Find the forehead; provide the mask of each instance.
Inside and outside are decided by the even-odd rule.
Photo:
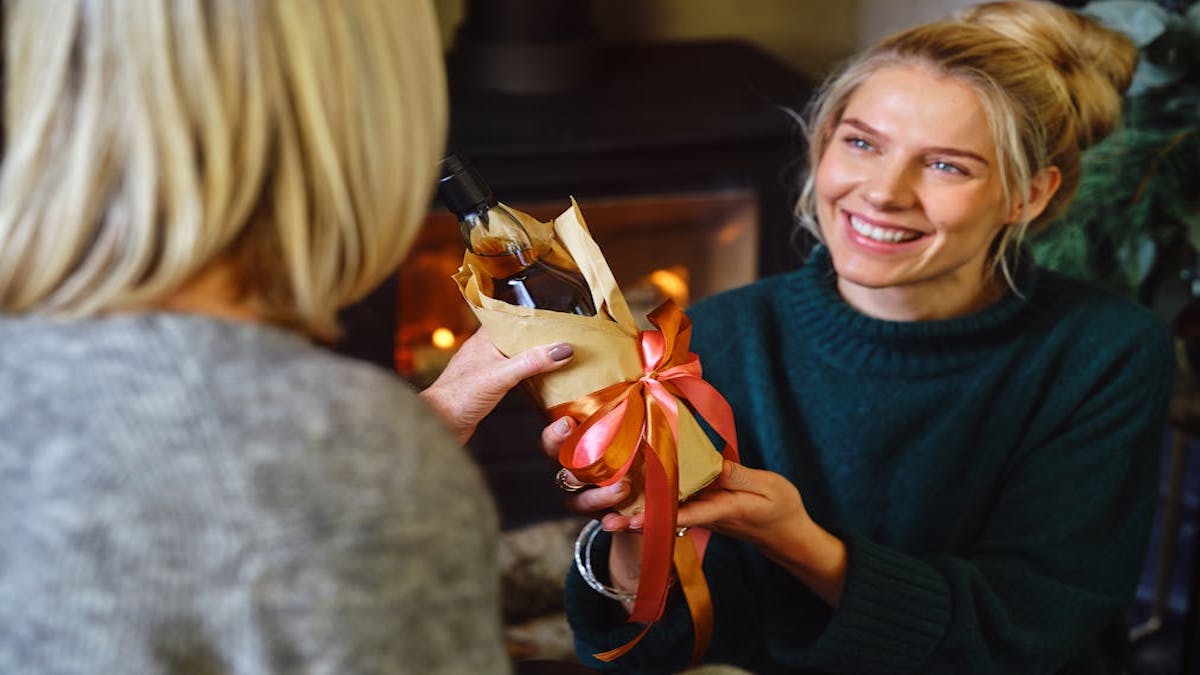
[[[990,159],[995,157],[994,140],[987,110],[975,89],[964,80],[915,65],[884,66],[866,78],[849,97],[841,120],[854,118],[897,142],[921,146],[954,148],[974,152]]]

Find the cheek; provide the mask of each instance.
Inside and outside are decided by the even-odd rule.
[[[940,200],[933,203],[940,203],[942,219],[948,229],[976,233],[979,237],[987,239],[1000,230],[1006,221],[1006,210],[996,196],[984,193],[971,195],[963,195],[957,200]]]
[[[823,201],[831,200],[836,198],[845,192],[847,183],[849,182],[845,168],[831,153],[827,152],[818,165],[815,177],[815,188],[818,198]]]

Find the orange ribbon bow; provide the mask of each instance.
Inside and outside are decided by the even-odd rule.
[[[734,422],[731,408],[717,390],[703,380],[699,357],[690,351],[691,320],[669,299],[647,317],[659,330],[642,331],[638,336],[644,375],[636,380],[616,383],[581,398],[551,408],[553,417],[568,415],[582,421],[560,447],[559,462],[582,481],[604,486],[618,482],[635,465],[635,458],[642,457],[645,510],[640,580],[629,621],[646,624],[640,633],[626,645],[594,655],[602,661],[612,661],[629,651],[664,613],[673,562],[691,613],[694,630],[693,664],[698,661],[707,648],[712,630],[712,604],[700,564],[710,533],[695,527],[676,537],[676,520],[679,498],[678,476],[679,404],[683,400],[727,442],[722,454],[731,461],[738,461]],[[676,539],[686,539],[690,545],[676,546]]]

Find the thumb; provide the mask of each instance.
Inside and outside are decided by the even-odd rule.
[[[530,348],[504,361],[501,366],[495,370],[495,381],[491,384],[501,391],[507,391],[522,381],[532,376],[550,372],[564,366],[573,356],[573,347],[566,342]]]
[[[733,461],[725,460],[719,482],[721,487],[728,490],[759,493],[760,490],[755,489],[759,471],[752,469]]]

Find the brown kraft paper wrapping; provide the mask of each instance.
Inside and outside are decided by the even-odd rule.
[[[511,305],[489,297],[491,280],[468,251],[462,266],[454,278],[463,296],[499,350],[509,356],[539,345],[563,342],[573,345],[575,357],[569,365],[557,371],[532,378],[529,383],[543,410],[579,398],[618,382],[638,380],[643,374],[635,321],[603,255],[589,233],[577,203],[572,199],[571,207],[548,224],[514,210],[534,240],[547,240],[552,232],[555,246],[565,250],[588,283],[598,315],[589,317]],[[721,472],[723,459],[684,404],[679,406],[678,466],[681,501],[713,481]],[[627,515],[642,511],[641,471],[635,466],[627,475],[633,480],[631,496],[618,510]],[[550,253],[557,265],[562,260],[560,251]]]

